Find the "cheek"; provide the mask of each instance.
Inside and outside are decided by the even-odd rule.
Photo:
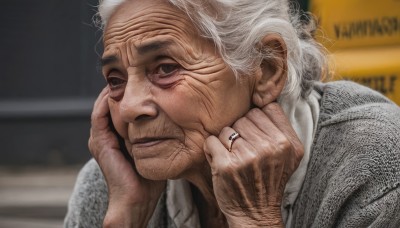
[[[198,126],[201,122],[201,114],[205,113],[204,106],[199,98],[199,95],[187,89],[187,86],[180,85],[172,90],[165,91],[161,91],[156,95],[158,103],[163,111],[167,114],[170,119],[178,125],[183,128],[187,128],[192,129],[198,128]]]
[[[111,119],[115,129],[119,135],[123,138],[127,139],[128,137],[126,124],[122,121],[121,116],[119,112],[119,103],[111,99],[109,99],[108,102],[110,110]]]
[[[223,127],[231,125],[234,121],[242,116],[250,107],[250,101],[248,88],[242,84],[236,82],[233,74],[232,77],[234,79],[228,80],[222,76],[221,77],[226,80],[216,80],[208,84],[204,84],[198,80],[190,79],[170,90],[160,90],[155,93],[160,106],[175,123],[186,130],[193,130],[201,133],[205,136],[210,134],[217,135]]]

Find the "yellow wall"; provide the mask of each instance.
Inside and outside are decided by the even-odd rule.
[[[336,0],[332,1],[324,0],[311,0],[310,5],[310,9],[317,17],[321,28],[317,34],[317,39],[327,47],[332,53],[331,57],[334,75],[334,79],[349,79],[368,86],[382,93],[400,105],[400,0],[381,0],[377,1],[367,0]]]
[[[319,22],[321,29],[318,36],[324,45],[331,50],[377,46],[400,45],[400,0],[311,0],[310,10],[319,18]],[[328,40],[321,38],[322,35],[328,38]]]

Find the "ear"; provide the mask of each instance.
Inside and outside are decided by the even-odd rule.
[[[270,103],[277,100],[283,89],[285,85],[287,77],[287,50],[286,45],[282,37],[276,34],[271,34],[266,36],[261,40],[259,49],[260,48],[263,53],[267,53],[273,56],[273,58],[263,59],[260,65],[255,72],[256,79],[253,94],[253,102],[256,106],[261,108]]]

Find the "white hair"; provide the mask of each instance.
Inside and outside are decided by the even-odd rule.
[[[306,97],[310,92],[314,82],[320,80],[323,73],[327,70],[326,66],[327,62],[324,50],[312,37],[311,33],[315,26],[310,19],[308,24],[302,23],[298,11],[292,7],[291,9],[287,0],[167,0],[186,13],[196,26],[203,36],[212,40],[224,60],[230,67],[236,75],[240,74],[249,75],[254,71],[254,67],[264,61],[276,58],[274,50],[260,50],[259,45],[261,40],[268,34],[279,34],[283,39],[287,48],[287,68],[288,79],[280,98],[281,103],[286,99],[296,99],[301,96]],[[127,0],[100,0],[99,13],[103,29],[116,7]]]

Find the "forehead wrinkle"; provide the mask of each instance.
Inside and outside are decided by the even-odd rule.
[[[179,36],[175,33],[167,32],[157,36],[146,34],[138,40],[137,38],[131,38],[127,40],[127,42],[119,44],[113,44],[108,47],[112,47],[121,46],[126,46],[129,54],[130,60],[128,61],[132,62],[134,57],[141,54],[137,51],[137,47],[141,46],[146,45],[153,42],[164,43],[168,43],[168,45],[165,45],[161,50],[167,55],[173,56],[179,60],[183,61],[189,65],[204,62],[209,63],[213,60],[209,60],[212,56],[202,58],[203,54],[202,49],[199,44],[197,49],[191,45],[187,45],[191,41],[185,36]],[[212,57],[212,59],[216,59],[216,57]]]
[[[157,27],[156,31],[157,30],[164,29],[170,29],[179,33],[187,34],[194,33],[189,29],[194,26],[189,23],[189,21],[183,18],[176,15],[171,15],[169,10],[167,13],[163,11],[155,11],[148,14],[140,15],[134,15],[128,19],[123,22],[115,22],[109,23],[109,25],[106,29],[104,35],[104,41],[106,45],[110,42],[124,42],[128,36],[136,36],[150,31]]]
[[[213,45],[205,48],[202,41],[211,42],[205,38],[200,36],[197,30],[186,15],[179,11],[180,15],[172,15],[173,10],[163,8],[153,10],[149,13],[143,11],[134,14],[124,21],[110,22],[105,34],[105,45],[110,45],[113,43],[125,43],[127,50],[123,51],[129,56],[129,62],[134,61],[134,57],[139,53],[134,48],[144,43],[151,41],[158,40],[163,41],[168,40],[172,40],[175,45],[172,45],[163,51],[174,54],[178,53],[177,60],[185,63],[186,67],[196,70],[204,71],[200,68],[205,68],[218,58],[220,52],[212,49]]]
[[[162,6],[158,6],[159,8],[150,7],[142,9],[140,12],[134,13],[134,12],[126,19],[118,21],[114,21],[114,17],[120,16],[119,15],[117,10],[113,17],[110,18],[110,21],[113,21],[113,23],[107,25],[106,30],[113,29],[115,28],[113,27],[125,27],[129,25],[125,24],[129,21],[144,21],[154,19],[162,19],[162,20],[174,18],[178,18],[185,25],[192,28],[192,24],[188,16],[183,12],[182,11],[171,8],[164,7]],[[149,13],[146,9],[151,9]]]
[[[119,32],[119,34],[113,34],[115,35],[104,40],[105,45],[109,45],[113,43],[120,43],[125,42],[130,39],[135,39],[139,41],[148,38],[154,38],[155,36],[166,35],[170,35],[175,37],[178,39],[187,39],[186,42],[188,42],[190,36],[187,31],[180,29],[179,27],[161,22],[156,23],[151,26],[136,26],[139,28],[136,28],[133,26],[123,31]]]
[[[195,41],[201,38],[198,34],[197,29],[193,30],[194,26],[189,19],[185,20],[181,17],[175,15],[171,15],[171,9],[166,14],[163,10],[157,9],[159,10],[154,10],[148,15],[143,12],[134,15],[124,22],[109,23],[109,27],[106,31],[104,40],[105,46],[115,42],[126,42],[129,38],[137,39],[139,43],[148,38],[163,35],[168,35],[176,38],[176,40],[183,48],[187,57],[190,57],[190,61],[192,62],[200,57],[202,49],[200,44],[197,45]],[[152,20],[145,20],[148,18]],[[194,43],[194,46],[190,46]],[[191,45],[186,45],[190,43]],[[175,19],[177,20],[170,20]]]

